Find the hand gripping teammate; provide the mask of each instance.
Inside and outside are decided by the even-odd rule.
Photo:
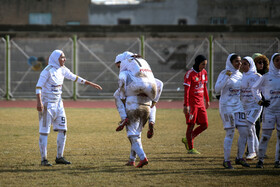
[[[202,55],[198,55],[195,59],[195,63],[192,69],[187,72],[184,77],[184,87],[185,91],[184,98],[184,107],[183,111],[185,115],[186,119],[187,128],[186,133],[186,138],[182,138],[182,142],[184,143],[187,150],[189,154],[200,154],[193,146],[194,142],[194,138],[207,129],[208,125],[207,113],[206,110],[210,105],[208,93],[206,84],[208,80],[207,75],[205,68],[207,64],[207,59]],[[199,126],[194,129],[196,122]],[[206,103],[203,102],[205,97]]]
[[[277,137],[276,150],[275,157],[275,161],[274,168],[280,168],[280,162],[279,164],[280,158],[280,83],[279,85],[280,79],[280,53],[275,53],[271,58],[268,73],[265,74],[253,85],[252,90],[254,96],[259,105],[264,106],[263,115],[262,133],[260,142],[259,147],[259,154],[258,156],[259,160],[256,166],[258,168],[263,168],[263,162],[265,157],[266,149],[267,151],[267,146],[272,134],[272,132],[275,128],[276,123]],[[261,95],[262,92],[263,98]]]
[[[60,50],[56,50],[51,53],[49,58],[49,62],[47,67],[41,72],[39,79],[36,86],[37,104],[37,110],[39,113],[39,145],[41,156],[41,166],[52,166],[52,164],[48,162],[47,157],[47,145],[48,135],[50,132],[50,128],[53,124],[53,130],[58,131],[57,140],[57,156],[55,160],[56,164],[72,164],[63,157],[66,139],[67,123],[66,116],[61,96],[62,92],[62,87],[64,78],[77,82],[81,84],[86,84],[100,90],[103,89],[99,85],[86,80],[72,73],[68,68],[64,66],[66,59],[65,54]]]
[[[262,107],[256,103],[251,90],[253,84],[261,78],[261,75],[257,73],[257,70],[254,62],[252,58],[248,56],[247,56],[242,59],[242,63],[241,68],[243,75],[241,83],[241,101],[243,105],[246,115],[246,121],[249,135],[248,133],[247,141],[249,154],[246,157],[247,160],[251,160],[257,157],[257,155],[259,144],[258,138],[256,134],[255,123],[261,115]]]
[[[239,70],[241,66],[241,57],[235,53],[229,55],[226,61],[226,69],[222,71],[219,75],[215,85],[215,93],[220,94],[219,107],[220,115],[223,122],[224,128],[226,135],[224,141],[224,157],[223,166],[227,169],[233,169],[230,160],[230,154],[236,126],[239,132],[238,147],[238,152],[235,161],[236,164],[239,164],[245,167],[251,167],[246,162],[243,156],[245,149],[246,142],[248,135],[245,113],[240,99],[240,92],[241,86],[242,74]]]
[[[121,121],[116,131],[121,131],[129,122],[127,115],[125,111],[125,106],[124,104],[126,96],[124,93],[125,88],[129,90],[128,94],[132,95],[143,94],[147,95],[152,100],[151,111],[149,118],[149,129],[147,133],[147,138],[152,138],[154,133],[154,129],[156,114],[156,106],[155,106],[159,99],[161,95],[163,87],[163,83],[158,79],[154,78],[152,71],[148,63],[140,56],[127,51],[118,55],[116,58],[115,63],[118,68],[120,68],[119,83],[119,87],[114,94],[115,102],[121,118]],[[128,89],[125,85],[131,82],[134,84],[129,84]],[[156,85],[156,90],[154,87],[154,82]],[[154,92],[156,93],[154,98]]]

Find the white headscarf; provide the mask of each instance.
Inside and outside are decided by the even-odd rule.
[[[277,69],[274,64],[273,62],[273,58],[277,55],[280,55],[280,53],[274,53],[271,58],[270,62],[269,73],[275,75],[275,76],[279,76],[280,78],[280,69]]]
[[[117,55],[115,61],[115,63],[121,62],[125,60],[130,59],[132,55],[134,55],[132,52],[126,51],[122,53]]]
[[[243,72],[246,74],[257,73],[256,67],[254,61],[251,57],[247,56],[242,59],[245,59],[249,62],[250,66],[249,70],[247,71],[249,72]]]
[[[236,69],[235,70],[234,65],[233,67],[231,60],[230,62],[230,58],[234,55],[235,55],[237,54],[233,53],[231,54],[227,57],[226,64],[226,70],[228,70],[232,72],[233,73],[237,71],[240,71]]]
[[[61,55],[63,52],[64,51],[58,50],[54,50],[51,54],[49,58],[48,66],[49,65],[50,65],[58,69],[59,68],[61,67],[59,61],[59,59]]]

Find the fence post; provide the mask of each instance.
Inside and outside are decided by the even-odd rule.
[[[6,76],[6,100],[10,100],[10,36],[8,35],[6,35],[6,72],[5,70]]]
[[[141,41],[141,50],[140,48],[141,52],[141,55],[144,59],[145,57],[145,43],[144,39],[145,41],[144,35],[141,35],[140,39]]]
[[[73,38],[73,55],[72,53],[73,57],[73,73],[76,74],[77,74],[77,35],[74,35]],[[73,100],[76,101],[77,99],[77,86],[76,82],[73,82]]]
[[[209,95],[210,101],[212,101],[213,91],[213,75],[214,77],[213,70],[213,38],[212,34],[209,38],[209,89],[210,87],[209,91],[210,89]]]

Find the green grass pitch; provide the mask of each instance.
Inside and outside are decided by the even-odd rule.
[[[268,157],[265,161],[264,169],[255,169],[256,161],[250,161],[251,168],[244,168],[233,163],[235,170],[227,170],[223,168],[223,144],[225,132],[217,109],[208,109],[209,128],[195,139],[195,148],[203,154],[199,155],[191,155],[187,154],[184,146],[181,142],[181,138],[185,135],[186,125],[182,109],[158,109],[155,133],[153,139],[147,139],[146,134],[148,126],[143,129],[142,140],[144,150],[149,160],[149,164],[140,169],[123,165],[129,160],[130,144],[126,136],[125,130],[119,132],[115,131],[119,117],[116,109],[81,109],[65,108],[68,122],[68,128],[66,145],[64,156],[71,161],[72,165],[56,165],[54,161],[56,156],[56,139],[57,133],[52,131],[49,136],[48,143],[48,160],[55,165],[51,167],[40,167],[40,157],[38,141],[38,117],[36,109],[8,108],[0,108],[0,186],[116,186],[279,186],[280,180],[280,169],[273,168],[275,154],[276,132],[274,131],[267,150]],[[236,131],[230,159],[234,161],[237,151],[237,143],[238,131]]]

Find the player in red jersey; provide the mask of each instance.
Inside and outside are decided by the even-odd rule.
[[[186,138],[183,138],[182,141],[185,145],[186,149],[187,149],[189,154],[200,154],[193,146],[194,142],[194,138],[207,129],[208,125],[208,121],[206,109],[210,106],[209,98],[207,89],[206,85],[208,80],[207,75],[205,68],[207,64],[207,59],[202,55],[198,55],[195,59],[195,63],[193,66],[193,68],[186,73],[184,79],[184,87],[185,91],[184,98],[184,107],[183,111],[185,115],[186,119],[187,129],[186,134]],[[194,129],[195,124],[200,125]],[[204,97],[206,103],[204,103]]]

